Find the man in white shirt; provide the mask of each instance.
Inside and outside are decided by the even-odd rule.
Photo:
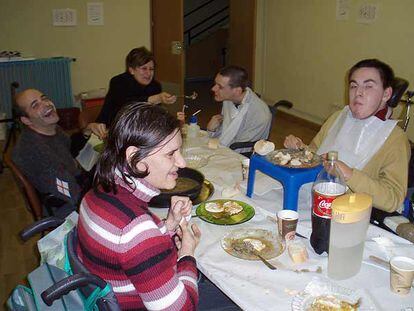
[[[268,105],[263,101],[248,87],[248,78],[246,70],[237,66],[228,66],[221,69],[216,76],[214,85],[212,89],[216,101],[223,102],[222,113],[212,117],[207,126],[210,137],[218,137],[221,145],[228,146],[235,142],[242,142],[255,141],[268,138],[272,117]]]

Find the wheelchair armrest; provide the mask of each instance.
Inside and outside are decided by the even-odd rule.
[[[51,306],[55,300],[59,299],[63,296],[67,294],[71,291],[91,284],[103,289],[107,284],[103,279],[95,275],[88,273],[81,273],[69,276],[59,281],[41,293],[41,296],[46,305]]]
[[[230,145],[229,148],[233,150],[245,148],[253,148],[256,141],[250,142],[250,141],[248,142],[235,142]]]
[[[55,196],[51,194],[41,194],[41,199],[43,204],[48,207],[51,206],[56,207],[60,207],[67,203],[66,201]]]
[[[26,241],[36,234],[37,234],[50,229],[53,229],[61,225],[65,220],[57,217],[48,217],[35,222],[30,225],[24,229],[20,232],[20,238],[24,241]]]
[[[257,141],[250,142],[250,141],[248,142],[236,142],[230,145],[229,148],[237,152],[237,150],[242,149],[246,149],[241,152],[240,151],[238,152],[246,157],[250,158],[253,152],[254,145],[256,142]]]
[[[57,208],[59,208],[68,203],[68,202],[52,194],[48,193],[44,194],[45,193],[40,193],[40,196],[41,202],[44,207],[46,211],[46,216],[53,216],[54,214],[53,210]]]

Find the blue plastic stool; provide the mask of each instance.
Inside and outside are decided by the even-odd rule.
[[[279,181],[282,183],[284,190],[283,209],[287,209],[296,211],[298,206],[298,195],[300,187],[304,184],[309,182],[313,182],[322,168],[322,165],[312,168],[287,168],[276,165],[270,162],[263,156],[255,154],[251,157],[250,162],[247,191],[247,196],[252,197],[256,170],[258,170]]]

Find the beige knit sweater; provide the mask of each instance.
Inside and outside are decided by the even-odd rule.
[[[348,187],[354,192],[365,193],[372,195],[373,199],[373,206],[381,210],[388,212],[396,211],[403,201],[406,195],[408,175],[408,166],[411,151],[407,137],[405,133],[400,127],[396,126],[382,146],[376,154],[371,159],[362,170],[353,169],[353,173],[351,178],[347,182]],[[327,135],[329,130],[340,113],[340,110],[331,116],[323,125],[318,133],[311,142],[310,149],[317,150]]]

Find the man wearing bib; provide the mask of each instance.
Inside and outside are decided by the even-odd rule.
[[[268,106],[264,101],[260,99],[254,91],[248,87],[248,75],[244,68],[236,66],[228,66],[221,69],[215,78],[215,83],[212,89],[214,95],[214,99],[218,102],[223,102],[221,114],[214,115],[210,120],[207,126],[209,136],[219,138],[220,145],[229,146],[235,142],[251,142],[268,138],[272,117],[271,113]]]
[[[410,148],[407,136],[403,130],[397,126],[397,120],[391,119],[392,109],[386,105],[392,94],[391,84],[394,79],[394,73],[390,66],[376,59],[367,59],[359,62],[351,68],[348,75],[349,93],[349,105],[345,106],[342,110],[335,113],[322,125],[321,129],[308,147],[321,155],[331,150],[338,151],[339,156],[338,167],[342,173],[350,190],[354,192],[361,192],[369,194],[373,197],[373,216],[381,221],[391,213],[396,211],[401,207],[407,191],[408,165],[410,157]],[[304,145],[301,139],[290,134],[285,140],[284,145],[288,148],[300,148]]]

